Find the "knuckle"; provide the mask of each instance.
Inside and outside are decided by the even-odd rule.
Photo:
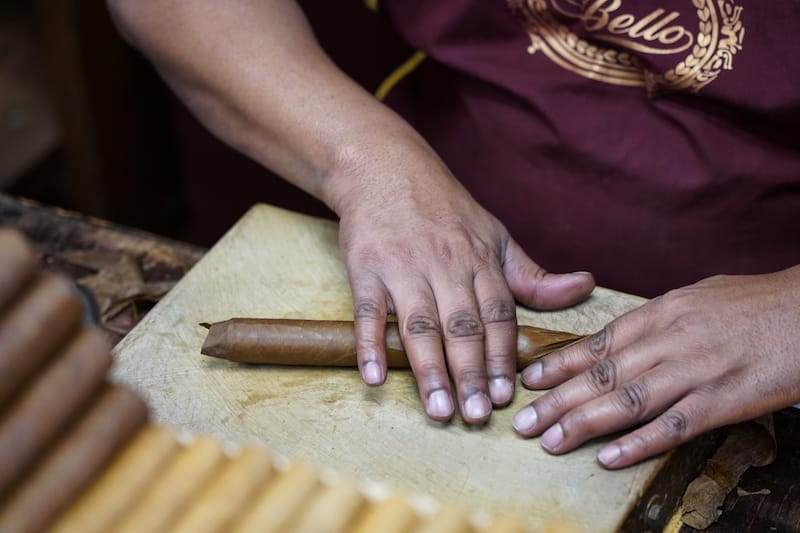
[[[441,328],[439,323],[433,314],[427,312],[420,311],[410,313],[405,320],[403,329],[408,337],[441,337]]]
[[[485,270],[495,265],[499,265],[498,252],[491,247],[482,242],[478,242],[471,245],[471,250],[477,260],[476,271],[481,270]]]
[[[484,328],[482,323],[478,317],[471,311],[464,310],[454,312],[448,316],[445,331],[445,337],[448,339],[458,339],[482,337],[484,333]]]
[[[575,373],[575,368],[574,359],[575,358],[556,353],[558,354],[552,354],[547,357],[540,359],[543,366],[543,374],[548,375],[569,376]]]
[[[464,368],[459,369],[454,377],[459,382],[465,385],[469,390],[470,393],[476,385],[485,382],[486,378],[486,375],[484,370],[478,367],[469,366]]]
[[[367,298],[359,299],[354,306],[354,315],[355,319],[363,319],[378,320],[385,319],[386,315],[385,308],[379,304],[377,300]]]
[[[671,320],[668,325],[668,331],[675,335],[686,335],[691,333],[698,323],[699,317],[697,317],[695,312],[689,311],[682,312]]]
[[[567,410],[568,404],[567,406],[566,396],[557,388],[550,391],[539,399],[534,401],[534,407],[545,406],[552,412],[561,413]]]
[[[621,410],[636,419],[641,419],[646,411],[648,402],[648,395],[645,387],[638,383],[625,383],[616,390],[615,397],[616,403]]]
[[[638,455],[644,457],[651,455],[652,445],[651,440],[644,435],[641,431],[637,431],[625,437],[625,444],[622,449],[625,450],[626,455]]]
[[[606,357],[610,346],[612,333],[610,325],[607,325],[601,330],[590,337],[585,344],[585,348],[586,357],[592,362],[596,362],[601,360]]]
[[[369,270],[373,270],[376,265],[380,264],[380,259],[382,255],[379,251],[379,247],[371,244],[364,244],[358,245],[354,242],[349,240],[343,245],[343,251],[351,267]]]
[[[503,369],[513,361],[513,356],[507,352],[503,352],[487,350],[485,357],[486,363],[488,367],[498,369]],[[505,371],[497,376],[505,376]]]
[[[485,324],[516,321],[516,307],[513,302],[499,298],[485,300],[480,306],[480,316]]]
[[[615,389],[617,385],[618,374],[617,365],[612,361],[608,359],[602,359],[591,367],[587,375],[588,382],[591,388],[597,393],[604,393]]]
[[[677,409],[673,409],[663,414],[660,418],[660,423],[658,427],[663,438],[670,442],[676,443],[685,441],[689,433],[689,417],[683,412]]]
[[[444,367],[434,362],[430,361],[431,362],[424,362],[416,366],[415,371],[415,375],[420,381],[424,381],[426,386],[432,389],[442,388],[446,380],[445,378],[446,374]]]
[[[440,263],[444,265],[449,265],[453,263],[453,259],[454,253],[452,248],[450,244],[446,241],[442,241],[436,244],[436,255]]]

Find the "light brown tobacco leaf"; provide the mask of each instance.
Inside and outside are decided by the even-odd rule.
[[[731,426],[722,444],[708,461],[698,477],[690,483],[684,494],[682,504],[683,512],[681,519],[683,523],[696,529],[704,529],[711,525],[723,513],[720,509],[726,497],[738,484],[743,473],[752,466],[764,466],[771,463],[775,459],[776,447],[772,417],[766,416],[755,420]]]
[[[145,282],[137,259],[130,254],[114,254],[116,258],[115,262],[108,261],[108,253],[92,254],[88,253],[77,257],[100,268],[96,274],[81,279],[80,283],[92,292],[98,304],[102,323],[105,328],[116,333],[125,334],[136,324],[143,314],[138,308],[140,304],[151,304],[156,302],[175,285],[175,281]]]

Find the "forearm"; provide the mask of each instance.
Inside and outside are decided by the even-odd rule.
[[[359,169],[376,166],[388,147],[415,147],[433,153],[416,133],[401,119],[342,73],[319,47],[303,14],[295,2],[284,0],[246,1],[183,0],[179,1],[132,0],[109,0],[109,6],[123,34],[149,57],[172,88],[208,128],[224,141],[323,201],[339,213],[340,199],[346,190],[358,185]]]

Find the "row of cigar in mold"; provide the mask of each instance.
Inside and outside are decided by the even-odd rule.
[[[526,531],[515,517],[496,517],[477,524],[465,509],[445,504],[421,509],[412,498],[388,489],[378,495],[351,479],[325,477],[317,467],[301,462],[279,461],[259,446],[233,449],[210,437],[178,438],[172,430],[148,423],[148,406],[134,391],[107,381],[111,358],[102,334],[82,322],[80,300],[70,280],[40,271],[36,255],[18,234],[0,229],[0,423],[0,532],[57,532],[254,531],[432,533],[506,533]]]

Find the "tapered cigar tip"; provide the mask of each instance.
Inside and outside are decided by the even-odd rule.
[[[222,328],[215,328],[212,324],[209,328],[209,332],[201,348],[201,354],[225,359],[227,358],[226,339]]]

